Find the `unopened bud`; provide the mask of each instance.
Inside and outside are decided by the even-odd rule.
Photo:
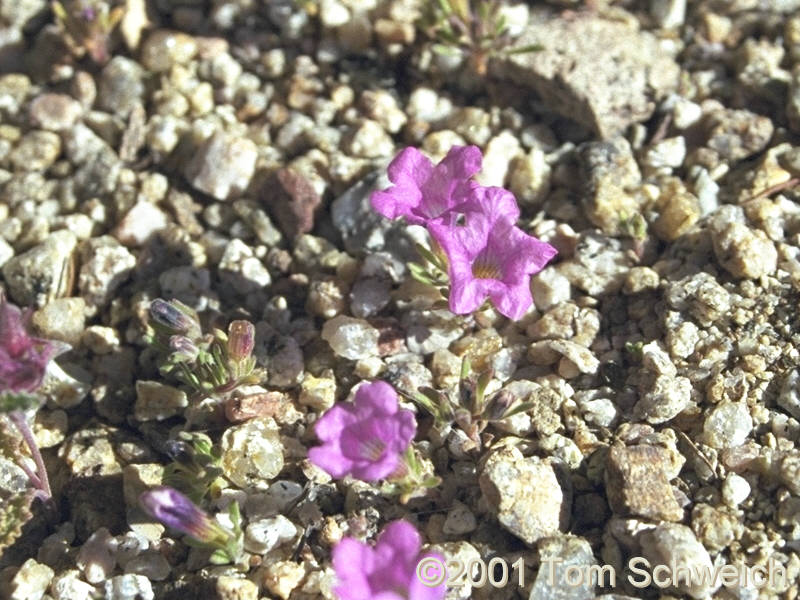
[[[176,300],[168,302],[159,298],[151,302],[149,309],[150,317],[154,325],[159,326],[170,333],[190,337],[196,337],[200,335],[200,329],[196,312],[191,308]]]
[[[139,500],[142,507],[148,514],[161,522],[165,525],[192,537],[196,540],[211,545],[220,546],[225,544],[235,535],[222,526],[196,505],[187,497],[173,488],[166,486],[158,486],[141,494]]]
[[[200,351],[196,344],[187,337],[178,335],[170,336],[169,343],[170,348],[173,352],[173,356],[180,362],[195,362]]]
[[[227,348],[229,357],[236,362],[240,362],[250,357],[254,348],[255,338],[255,329],[253,324],[245,320],[237,320],[230,323],[228,330],[228,337]]]
[[[488,404],[488,405],[485,411],[485,418],[491,421],[501,420],[517,398],[511,393],[506,390],[502,390],[495,395]]]

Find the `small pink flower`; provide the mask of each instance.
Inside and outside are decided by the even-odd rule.
[[[447,256],[449,263],[450,290],[449,301],[450,310],[457,314],[466,314],[476,311],[488,296],[499,312],[510,319],[518,320],[529,309],[533,301],[530,289],[530,276],[540,271],[557,253],[556,248],[525,233],[514,224],[520,213],[512,194],[501,187],[481,187],[472,190],[471,199],[463,206],[464,224],[428,223],[428,230]]]
[[[444,565],[444,558],[435,553],[421,554],[421,536],[410,523],[400,520],[388,524],[380,534],[374,547],[352,538],[344,538],[332,550],[332,561],[339,583],[334,589],[340,600],[440,600],[445,597],[446,589],[444,582],[434,587],[426,587],[417,576],[417,564],[425,557],[436,557]]]
[[[385,382],[378,381],[362,385],[357,391],[353,403],[337,404],[325,413],[315,424],[315,433],[324,445],[310,449],[308,455],[311,462],[337,479],[349,475],[364,481],[377,481],[394,473],[401,464],[402,455],[409,446],[416,432],[416,422],[412,410],[399,409],[396,391]]]
[[[471,188],[477,184],[469,179],[481,168],[482,157],[480,149],[475,146],[454,146],[443,160],[436,166],[417,149],[409,147],[400,152],[390,164],[388,168],[389,179],[394,185],[382,191],[373,192],[371,199],[372,206],[380,214],[391,219],[403,217],[411,224],[424,224],[433,219],[437,219],[466,200]]]
[[[34,392],[41,384],[47,365],[51,359],[68,349],[67,344],[33,337],[28,332],[28,314],[24,314],[18,307],[8,302],[0,290],[0,391],[23,392]]]

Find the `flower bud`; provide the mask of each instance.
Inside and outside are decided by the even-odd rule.
[[[237,320],[230,323],[228,330],[228,336],[227,349],[229,357],[236,362],[240,362],[250,357],[254,348],[255,330],[253,324],[245,320]]]
[[[200,350],[194,342],[185,336],[174,335],[169,338],[169,346],[173,353],[173,357],[179,362],[194,362],[199,354]]]
[[[153,325],[161,328],[172,334],[183,335],[191,338],[199,336],[201,332],[196,312],[191,308],[176,300],[168,302],[159,298],[152,301],[149,308],[149,312]]]
[[[139,501],[142,507],[147,513],[167,526],[177,530],[191,537],[200,542],[215,546],[225,545],[235,535],[223,527],[197,506],[187,497],[173,488],[165,486],[158,486],[140,494]]]

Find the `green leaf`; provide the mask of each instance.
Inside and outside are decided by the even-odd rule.
[[[0,413],[6,413],[18,411],[25,411],[38,408],[42,400],[39,396],[22,392],[9,392],[11,391],[0,394]]]
[[[504,51],[505,54],[510,55],[520,54],[541,51],[545,49],[545,47],[539,44],[531,44],[510,49]]]
[[[416,263],[409,263],[408,267],[411,274],[414,279],[428,285],[435,285],[435,281],[430,275],[426,269],[420,265]]]
[[[216,565],[221,565],[228,564],[232,562],[232,558],[229,554],[227,550],[219,549],[213,552],[210,557],[209,560],[210,563]]]
[[[502,419],[508,418],[517,414],[522,413],[534,408],[535,404],[530,402],[524,402],[526,403],[521,403],[516,406],[503,414]]]
[[[19,538],[22,533],[22,529],[26,522],[32,518],[32,513],[30,507],[34,498],[34,490],[28,490],[22,493],[13,495],[8,499],[0,503],[0,551],[10,546]]]

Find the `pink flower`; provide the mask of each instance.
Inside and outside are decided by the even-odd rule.
[[[400,520],[388,524],[380,534],[374,548],[353,538],[344,538],[332,550],[332,561],[339,583],[334,590],[341,600],[440,600],[445,597],[446,587],[444,583],[434,587],[426,587],[417,576],[417,564],[425,557],[436,557],[444,566],[444,558],[434,553],[422,554],[420,534],[410,523]]]
[[[34,392],[41,384],[48,362],[68,348],[66,344],[34,337],[29,334],[27,328],[29,315],[25,314],[16,306],[7,302],[4,294],[0,290],[0,391],[23,392]]]
[[[428,223],[428,230],[447,255],[451,289],[449,297],[450,310],[457,314],[467,314],[477,310],[488,296],[500,313],[511,319],[518,320],[529,309],[533,301],[530,289],[530,276],[540,271],[557,253],[556,248],[525,233],[514,224],[520,213],[512,193],[502,188],[492,187],[473,188],[470,200],[463,206],[464,224]]]
[[[390,219],[405,217],[408,222],[414,224],[424,224],[433,219],[437,219],[466,200],[471,188],[477,184],[469,178],[481,169],[482,156],[480,149],[475,146],[454,146],[443,160],[436,166],[417,149],[409,147],[400,152],[390,164],[388,168],[389,179],[394,185],[382,191],[373,192],[371,199],[372,206],[377,212]]]
[[[402,455],[409,446],[416,432],[416,422],[412,410],[399,409],[396,391],[385,382],[379,381],[360,386],[355,395],[354,402],[337,404],[325,413],[315,425],[315,433],[324,444],[309,450],[308,456],[311,462],[327,472],[333,477],[339,478],[350,475],[363,481],[374,481],[385,478],[395,472],[400,465]]]

